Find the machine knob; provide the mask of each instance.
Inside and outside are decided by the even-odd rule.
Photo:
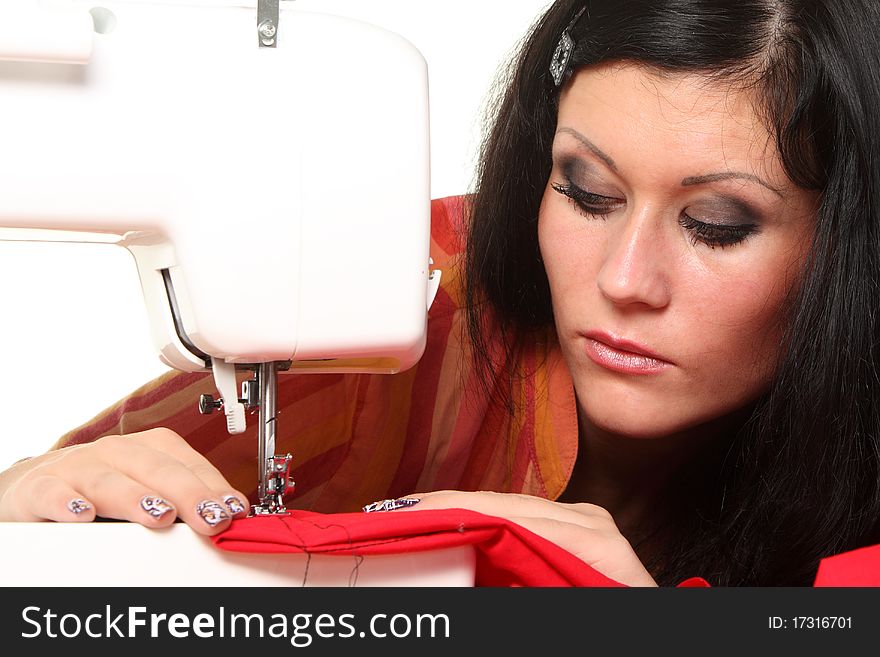
[[[216,410],[221,408],[223,404],[222,400],[214,400],[213,396],[208,394],[202,394],[199,399],[199,410],[201,414],[211,414]]]

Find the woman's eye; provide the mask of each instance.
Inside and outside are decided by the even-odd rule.
[[[582,189],[569,182],[565,184],[552,183],[552,188],[559,193],[569,198],[582,213],[588,215],[606,215],[618,207],[623,202],[619,199],[595,194]]]
[[[683,213],[678,223],[691,233],[692,243],[702,242],[713,249],[718,246],[722,248],[740,243],[758,230],[756,224],[725,225],[702,222]]]
[[[757,232],[758,228],[754,223],[731,225],[702,222],[684,213],[679,220],[679,224],[691,234],[693,244],[700,242],[712,248],[732,246],[743,241],[749,236]],[[571,200],[580,213],[586,216],[604,216],[615,210],[624,202],[620,199],[591,193],[579,187],[569,181],[564,184],[555,183],[551,185],[554,190]]]

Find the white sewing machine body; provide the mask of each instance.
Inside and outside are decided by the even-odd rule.
[[[291,360],[302,368],[395,372],[413,366],[423,351],[429,271],[429,201],[427,73],[423,58],[406,40],[364,23],[282,7],[276,48],[258,48],[255,1],[180,3],[109,1],[90,14],[93,2],[42,3],[30,0],[2,5],[0,19],[7,32],[46,42],[17,55],[0,44],[0,180],[0,227],[75,231],[81,235],[55,238],[84,241],[116,240],[134,254],[160,359],[175,369],[194,371],[206,368],[204,354],[233,364]],[[168,300],[172,290],[179,313],[177,327]],[[24,5],[17,27],[11,10]]]
[[[300,11],[282,2],[275,30],[257,32],[257,0],[108,1],[25,0],[0,3],[0,239],[118,243],[134,256],[159,357],[167,365],[183,371],[234,370],[236,365],[290,361],[290,372],[350,371],[392,373],[412,367],[425,346],[426,314],[438,282],[429,265],[430,212],[427,71],[420,53],[401,37],[358,21]],[[104,585],[136,585],[135,572],[105,567],[108,542],[130,565],[164,552],[184,567],[149,570],[151,584],[206,585],[197,564],[226,564],[225,586],[266,584],[266,573],[287,586],[301,576],[289,569],[295,555],[262,555],[256,576],[253,557],[222,555],[182,525],[147,536],[142,528],[121,523],[85,525],[0,523],[6,561],[17,573],[0,573],[0,584],[84,584],[70,571],[45,565],[61,544],[79,572],[104,574],[87,581]],[[413,584],[472,583],[473,551],[405,556]],[[348,565],[344,576],[316,576],[315,583],[346,585]],[[379,584],[390,571],[378,569],[362,583]],[[49,540],[52,555],[32,548]]]
[[[0,572],[0,587],[18,586],[133,587],[178,586],[216,587],[296,587],[309,586],[356,587],[392,587],[396,586],[467,587],[474,585],[475,553],[473,548],[465,546],[432,551],[362,557],[320,554],[257,554],[226,551],[212,546],[209,538],[197,534],[185,525],[177,524],[162,530],[151,530],[137,524],[121,523],[60,524],[40,523],[0,523],[0,539],[7,564]]]

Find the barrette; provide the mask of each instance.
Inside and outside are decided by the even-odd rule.
[[[571,36],[571,32],[586,9],[585,5],[577,13],[563,32],[551,59],[550,70],[552,76],[556,87],[560,86],[565,78],[565,74],[568,68],[570,58],[576,44]]]

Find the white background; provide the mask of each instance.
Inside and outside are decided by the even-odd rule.
[[[134,262],[128,251],[112,245],[0,243],[0,435],[0,470],[17,459],[45,451],[60,435],[86,421],[145,382],[169,370],[158,359],[152,343]],[[295,0],[298,8],[351,16],[400,33],[420,49],[428,64],[430,85],[432,194],[434,198],[466,192],[472,184],[474,158],[483,128],[481,114],[489,89],[498,69],[550,0]]]

